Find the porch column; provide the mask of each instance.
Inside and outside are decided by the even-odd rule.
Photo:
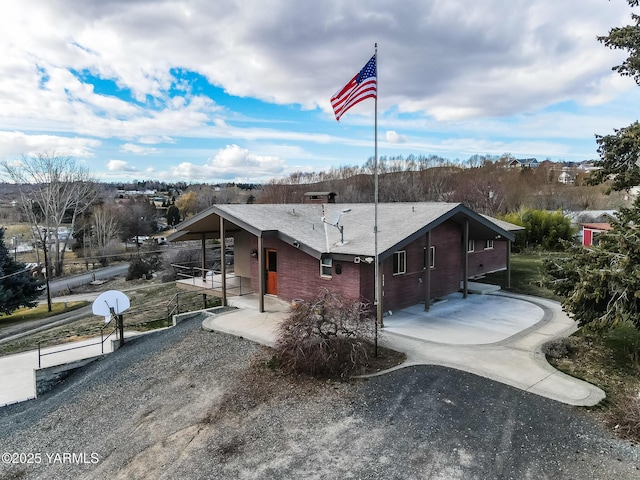
[[[468,219],[465,219],[464,227],[463,242],[463,298],[466,299],[468,295],[468,259],[469,229],[469,223]]]
[[[506,281],[507,285],[506,286],[507,290],[511,288],[511,266],[510,262],[511,258],[511,247],[512,243],[511,240],[507,240],[506,267],[507,265],[506,277],[507,275]]]
[[[425,305],[424,310],[429,312],[430,306],[430,301],[431,279],[431,241],[431,231],[428,231],[426,237],[426,256],[425,289],[425,299],[424,297]]]
[[[264,255],[263,240],[261,236],[257,236],[257,248],[258,254],[257,258],[258,264],[258,278],[259,308],[259,312],[263,313],[265,311],[264,304],[265,278],[265,266]]]
[[[376,315],[377,313],[377,321],[380,328],[384,328],[383,317],[383,282],[384,278],[382,266],[381,261],[378,265],[378,280],[377,285],[378,289],[377,296],[378,299]]]
[[[206,283],[206,233],[201,233],[201,263],[202,277],[203,283]]]
[[[221,279],[222,301],[222,306],[227,306],[226,277],[226,261],[225,257],[226,245],[226,237],[224,223],[224,218],[220,215],[220,228],[219,226],[220,234],[220,243],[221,251],[220,249],[221,261]]]

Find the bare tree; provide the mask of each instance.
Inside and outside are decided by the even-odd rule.
[[[24,156],[17,162],[4,161],[0,163],[8,177],[17,185],[23,211],[31,224],[36,238],[43,247],[45,255],[45,267],[49,278],[47,251],[51,250],[55,275],[59,277],[63,273],[64,257],[67,245],[72,236],[76,220],[92,203],[96,199],[97,193],[94,180],[85,168],[77,165],[72,158],[51,153],[41,153],[31,156]],[[68,230],[64,232],[63,225],[68,225]]]
[[[94,209],[93,214],[93,221],[92,225],[94,234],[100,254],[104,256],[109,253],[108,249],[112,244],[114,239],[116,239],[120,233],[120,226],[118,220],[118,212],[106,205],[102,205]]]

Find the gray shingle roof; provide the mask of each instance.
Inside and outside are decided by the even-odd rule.
[[[319,255],[325,253],[374,256],[375,252],[374,237],[374,204],[352,204],[247,204],[216,205],[198,215],[202,219],[207,213],[220,214],[229,221],[257,235],[272,232],[291,243],[298,242],[307,252],[312,251]],[[428,202],[413,203],[382,203],[378,205],[378,253],[381,255],[411,241],[448,218],[458,221],[469,217],[472,231],[472,238],[494,238],[499,235],[513,240],[511,232],[522,227],[477,214],[460,203]],[[332,223],[339,217],[338,225],[343,227],[343,244],[339,229],[322,221],[323,213],[327,223]],[[179,230],[189,230],[189,220],[179,226]]]

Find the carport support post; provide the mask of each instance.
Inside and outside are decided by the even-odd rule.
[[[258,272],[258,279],[259,301],[259,312],[263,314],[265,310],[264,303],[265,279],[265,268],[264,255],[263,240],[261,236],[257,236],[257,250]]]
[[[465,219],[464,225],[463,244],[463,298],[466,299],[468,295],[468,271],[469,261],[468,257],[469,253],[469,220]]]
[[[432,263],[431,254],[431,231],[428,231],[426,237],[426,262],[425,269],[426,267],[425,278],[425,299],[424,297],[425,305],[424,310],[429,312],[430,306],[430,301],[431,279],[431,261]]]
[[[206,235],[203,231],[203,233],[201,233],[201,260],[202,280],[204,284],[206,281]]]
[[[509,289],[511,288],[511,263],[510,265],[511,257],[511,247],[512,243],[511,240],[507,240],[506,264],[507,269],[506,274],[506,284],[507,282],[506,288]]]
[[[222,306],[227,306],[226,276],[226,241],[225,239],[226,235],[224,223],[224,219],[222,215],[220,215],[220,239],[221,271],[221,279],[222,301]]]

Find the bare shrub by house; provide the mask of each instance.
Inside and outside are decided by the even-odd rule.
[[[358,372],[361,367],[367,363],[370,347],[374,333],[374,321],[370,314],[369,305],[356,300],[347,299],[338,294],[322,289],[315,298],[309,301],[295,301],[290,310],[288,316],[279,328],[278,337],[275,348],[276,352],[275,356],[282,368],[286,371],[316,375],[345,377]]]

